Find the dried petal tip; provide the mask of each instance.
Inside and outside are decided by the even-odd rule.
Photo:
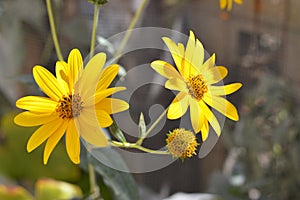
[[[186,158],[191,157],[196,154],[197,147],[199,144],[197,143],[195,135],[190,131],[184,130],[186,129],[180,128],[182,129],[175,129],[167,135],[167,137],[166,141],[167,145],[166,145],[169,152],[174,157],[182,159]]]
[[[109,1],[107,0],[88,0],[89,2],[94,4],[97,5],[103,5],[107,3]]]

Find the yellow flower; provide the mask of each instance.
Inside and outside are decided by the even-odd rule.
[[[226,8],[227,8],[227,9],[229,12],[232,8],[233,1],[238,4],[241,5],[243,2],[243,0],[220,0],[220,7],[222,10]]]
[[[27,151],[30,152],[46,141],[44,152],[44,164],[47,164],[50,155],[53,150],[65,133],[66,149],[69,157],[73,163],[78,164],[80,161],[80,136],[90,144],[101,147],[108,145],[108,141],[105,135],[99,127],[107,127],[111,125],[113,121],[109,114],[120,112],[129,108],[128,104],[121,100],[113,98],[108,98],[111,94],[127,89],[123,87],[107,88],[118,73],[119,65],[112,65],[104,69],[101,68],[105,64],[106,58],[106,53],[100,53],[91,58],[84,69],[81,55],[79,50],[75,49],[70,52],[67,63],[59,60],[56,64],[56,78],[48,70],[41,66],[35,66],[33,69],[33,75],[36,82],[41,89],[48,97],[28,96],[19,99],[16,103],[17,107],[28,111],[23,112],[16,116],[14,120],[15,123],[22,126],[37,126],[41,125],[33,134],[30,138],[27,144]]]
[[[219,123],[209,107],[209,106],[215,109],[230,119],[237,121],[239,118],[237,110],[234,105],[221,96],[224,96],[230,94],[238,90],[243,85],[240,83],[234,83],[223,86],[214,85],[222,80],[226,76],[228,72],[226,68],[222,66],[215,66],[215,53],[203,63],[204,59],[204,49],[201,43],[197,38],[196,40],[194,34],[191,30],[190,35],[186,48],[180,43],[177,45],[170,39],[166,37],[163,38],[171,53],[177,67],[178,71],[170,64],[164,61],[158,60],[151,63],[151,67],[157,72],[168,79],[165,84],[166,88],[179,91],[179,92],[170,105],[168,109],[167,116],[170,119],[177,119],[183,116],[190,106],[190,117],[193,129],[197,133],[201,131],[203,142],[207,139],[209,131],[208,121],[219,137],[221,130]]]
[[[186,129],[180,128],[182,129],[175,129],[167,135],[167,139],[166,140],[168,152],[170,152],[171,153],[173,157],[184,159],[185,158],[191,157],[196,154],[196,150],[198,145],[195,135],[190,131],[184,130]]]

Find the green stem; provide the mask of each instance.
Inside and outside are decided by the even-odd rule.
[[[51,3],[51,0],[46,0],[47,11],[48,13],[50,26],[52,37],[54,44],[54,45],[58,59],[58,60],[62,61],[64,60],[61,52],[57,36],[55,25],[53,14]]]
[[[93,196],[98,197],[99,195],[99,189],[96,182],[96,177],[94,168],[92,164],[90,163],[88,163],[89,178],[90,186],[90,195]]]
[[[88,200],[89,199],[96,199],[100,197],[100,190],[97,184],[96,176],[95,171],[93,164],[89,161],[88,164],[88,172],[89,178],[90,192]],[[89,153],[92,149],[93,147],[91,145],[87,145],[87,153]]]
[[[154,154],[169,155],[169,152],[166,151],[152,150],[139,145],[139,144],[134,143],[122,142],[114,141],[110,141],[111,145],[116,147],[127,148],[133,148],[141,150],[141,151]]]
[[[144,135],[140,138],[139,139],[136,143],[139,145],[141,145],[146,137],[150,134],[150,133],[155,127],[162,119],[165,115],[168,109],[167,107],[156,120],[150,127],[146,132],[145,135]]]
[[[96,34],[97,30],[99,15],[99,6],[101,5],[95,4],[94,9],[94,14],[93,23],[91,40],[90,49],[90,58],[93,57],[95,49]],[[96,177],[94,167],[91,163],[88,163],[89,176],[90,188],[90,192],[91,196],[89,197],[97,198],[100,196],[100,192],[96,182]]]
[[[94,9],[93,27],[92,30],[91,42],[90,47],[90,59],[94,54],[95,47],[96,35],[98,22],[99,16],[99,6],[101,5],[95,4]]]
[[[137,11],[131,21],[129,27],[128,27],[124,37],[122,40],[120,45],[117,51],[114,56],[116,58],[118,58],[124,49],[124,48],[128,41],[131,35],[132,31],[132,30],[135,26],[137,21],[141,15],[142,12],[145,7],[148,0],[143,0],[143,1],[140,5]]]

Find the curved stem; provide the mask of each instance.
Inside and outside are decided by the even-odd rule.
[[[57,36],[55,25],[53,14],[51,3],[51,0],[46,0],[47,11],[48,13],[50,26],[52,37],[54,44],[54,45],[58,59],[58,60],[62,61],[64,60],[61,52]]]
[[[166,108],[156,120],[150,127],[146,132],[145,135],[144,135],[140,138],[139,139],[136,143],[139,145],[142,144],[143,141],[150,133],[155,127],[162,119],[165,115],[167,112],[168,108]]]
[[[169,155],[169,152],[166,151],[152,150],[139,145],[140,144],[132,143],[124,142],[124,143],[116,141],[110,141],[110,143],[112,146],[124,148],[133,148],[138,149],[144,152],[155,154],[165,155]]]
[[[94,54],[95,47],[96,35],[97,30],[99,15],[99,5],[97,4],[95,4],[94,9],[93,25],[92,32],[91,40],[90,49],[90,59]]]
[[[120,45],[117,51],[114,56],[116,58],[118,58],[124,49],[124,48],[128,41],[131,35],[132,31],[132,30],[135,26],[137,21],[141,15],[142,12],[145,7],[148,0],[143,0],[143,1],[140,5],[137,11],[131,21],[129,27],[128,27],[124,37],[122,40]]]

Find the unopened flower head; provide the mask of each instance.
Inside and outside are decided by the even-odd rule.
[[[167,148],[170,154],[174,157],[182,159],[191,157],[196,154],[196,152],[198,144],[195,135],[190,131],[181,128],[179,129],[175,129],[167,135],[166,144],[167,142]]]
[[[106,54],[100,53],[91,58],[84,69],[80,51],[74,48],[71,52],[68,58],[68,62],[60,61],[56,62],[56,77],[49,72],[48,70],[41,66],[35,66],[33,69],[33,75],[36,82],[41,89],[48,97],[28,96],[21,98],[16,102],[16,107],[27,110],[21,113],[15,117],[14,122],[19,125],[24,126],[40,126],[33,134],[30,138],[27,144],[27,151],[30,152],[46,141],[44,152],[44,164],[46,164],[52,151],[63,136],[65,134],[67,152],[72,162],[76,164],[80,163],[80,136],[90,144],[101,147],[108,145],[108,141],[105,135],[100,129],[109,126],[114,122],[109,114],[120,112],[125,110],[129,107],[128,103],[119,99],[112,98],[108,98],[111,94],[127,89],[123,87],[108,88],[111,83],[118,73],[119,65],[112,65],[102,70],[106,60]]]

